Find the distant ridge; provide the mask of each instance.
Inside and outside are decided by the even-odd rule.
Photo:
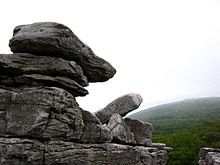
[[[145,121],[150,122],[154,125],[155,133],[160,132],[171,132],[179,130],[191,128],[198,124],[205,122],[216,120],[220,120],[220,97],[206,97],[202,98],[197,98],[189,99],[171,103],[160,105],[140,111],[129,116],[130,118],[139,119]]]

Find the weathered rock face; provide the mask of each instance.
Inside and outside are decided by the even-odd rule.
[[[153,128],[151,124],[149,123],[148,123],[141,121],[133,119],[127,118],[125,118],[125,124],[129,126],[131,131],[134,135],[134,138],[136,142],[136,144],[144,145],[148,146],[152,146],[152,142],[151,140]]]
[[[0,137],[26,137],[40,139],[52,139],[56,138],[63,139],[71,139],[80,140],[82,133],[84,124],[83,123],[82,114],[80,109],[73,96],[69,93],[59,88],[47,87],[49,88],[44,87],[42,88],[31,88],[8,90],[4,89],[0,89],[0,98],[1,122],[1,128]]]
[[[24,74],[38,74],[50,76],[56,76],[65,77],[74,80],[79,84],[83,86],[87,86],[88,84],[87,78],[83,75],[83,72],[81,68],[78,64],[73,61],[68,61],[61,58],[48,57],[44,56],[38,56],[30,54],[24,53],[16,53],[14,54],[0,54],[0,63],[1,75],[10,76],[12,77]]]
[[[95,55],[91,49],[81,41],[79,39],[69,28],[61,24],[50,22],[41,22],[37,23],[17,26],[14,30],[13,36],[10,41],[9,45],[11,48],[12,52],[17,53],[29,53],[37,55],[46,56],[60,57],[68,60],[77,62],[83,69],[84,73],[87,77],[90,82],[101,82],[106,81],[110,78],[113,77],[116,71],[112,65],[103,59]]]
[[[133,144],[147,146],[153,146],[153,144],[151,140],[152,136],[152,133],[153,129],[151,124],[149,123],[133,119],[127,118],[123,119],[119,114],[113,114],[110,119],[107,126],[109,127],[113,136],[113,141],[121,143],[129,144]],[[162,146],[160,145],[156,146],[159,148]],[[162,147],[165,147],[165,144],[163,144],[164,146]]]
[[[21,165],[19,164],[27,165],[29,164],[34,165],[43,165],[44,160],[45,156],[45,145],[42,143],[36,140],[33,140],[25,138],[2,138],[1,136],[0,141],[0,164],[3,165]]]
[[[71,164],[100,165],[106,164],[113,165],[117,164],[122,165],[137,165],[152,164],[152,165],[156,164],[160,165],[164,164],[167,157],[168,152],[165,150],[159,150],[155,148],[145,148],[140,146],[132,147],[132,146],[116,144],[112,143],[94,144],[87,145],[83,144],[76,144],[69,142],[64,142],[52,142],[47,145],[46,151],[50,151],[45,156],[46,164],[57,164],[57,158],[58,157],[64,157],[64,159],[58,160],[58,162],[66,163],[67,164]],[[77,157],[73,155],[82,155],[82,157]],[[161,157],[155,156],[157,155],[161,155]],[[68,148],[68,150],[65,149]]]
[[[134,147],[130,146],[111,143],[95,144],[83,144],[71,142],[57,141],[51,141],[44,144],[36,140],[13,138],[9,140],[5,138],[0,138],[0,150],[5,152],[0,152],[0,164],[8,164],[12,165],[23,164],[32,164],[36,165],[47,164],[55,165],[59,164],[80,165],[101,165],[105,164],[112,165],[128,165],[164,165],[167,158],[168,152],[165,150],[160,150],[156,148],[138,146]]]
[[[95,113],[96,115],[100,120],[103,124],[107,123],[112,115],[116,113],[120,114],[123,117],[130,112],[138,108],[142,102],[143,101],[141,96],[139,94],[131,93],[126,95],[125,95],[118,98],[110,103],[104,108],[100,110]]]
[[[90,82],[105,81],[112,77],[116,71],[109,63],[95,55],[90,48],[83,43],[74,35],[70,29],[63,25],[55,23],[37,23],[33,24],[19,26],[15,28],[13,37],[10,41],[10,45],[13,52],[19,52],[12,54],[0,54],[0,164],[5,165],[43,165],[47,164],[54,165],[60,164],[71,165],[113,165],[118,164],[125,165],[164,165],[171,149],[164,144],[156,143],[151,142],[152,127],[151,124],[138,121],[126,118],[126,119],[121,118],[129,112],[139,107],[142,101],[141,95],[135,94],[129,94],[118,98],[101,111],[97,112],[97,116],[91,112],[81,109],[75,99],[76,96],[85,96],[88,92],[84,88]]]
[[[63,88],[71,93],[75,96],[85,96],[89,92],[82,87],[88,85],[87,78],[83,74],[82,68],[73,61],[69,61],[58,58],[39,56],[23,53],[18,53],[16,54],[0,54],[0,70],[1,68],[0,77],[0,84],[7,86],[17,87],[28,86],[51,86]]]
[[[113,114],[110,119],[107,126],[108,126],[108,127],[111,131],[111,133],[114,139],[113,140],[113,141],[121,143],[134,144],[136,143],[134,139],[134,135],[130,130],[130,129],[126,124],[123,119],[119,114]]]
[[[198,163],[200,164],[198,165],[220,165],[220,149],[214,148],[201,148],[199,154],[199,159],[200,159]]]
[[[110,131],[107,127],[103,126],[99,120],[95,115],[90,112],[83,110],[82,111],[83,118],[84,124],[83,133],[81,139],[81,141],[86,142],[98,143],[105,142],[110,142],[112,139],[112,135]]]
[[[30,87],[35,87],[44,86],[51,87],[49,86],[58,87],[64,89],[69,92],[74,96],[76,97],[79,96],[84,96],[88,94],[88,91],[80,85],[73,80],[63,77],[54,77],[37,74],[32,74],[28,75],[24,74],[24,75],[12,77],[2,76],[0,76],[0,84],[1,84],[8,87],[15,87],[19,88]]]

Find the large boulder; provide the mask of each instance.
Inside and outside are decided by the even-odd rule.
[[[130,131],[134,134],[134,138],[136,142],[136,144],[147,146],[151,146],[153,145],[151,140],[152,136],[152,133],[153,129],[152,124],[138,120],[127,118],[124,119],[124,120],[127,126],[128,125],[130,127]]]
[[[134,135],[130,130],[130,129],[126,124],[123,119],[119,114],[113,114],[110,119],[107,126],[108,126],[108,127],[111,131],[111,133],[113,137],[113,142],[128,144],[134,144],[136,143],[134,139]]]
[[[37,23],[25,25],[16,26],[14,30],[13,36],[10,40],[9,46],[11,47],[11,51],[15,53],[29,53],[43,56],[47,56],[60,57],[67,60],[74,61],[82,67],[84,73],[87,77],[89,82],[101,82],[106,81],[112,77],[113,77],[116,72],[115,68],[109,63],[103,59],[95,55],[91,49],[86,45],[67,27],[61,24],[52,22],[41,22]]]
[[[130,112],[138,108],[142,102],[143,101],[141,96],[138,94],[134,93],[130,93],[116,99],[110,103],[104,108],[96,112],[95,113],[95,114],[100,120],[103,124],[107,123],[112,115],[116,113],[120,114],[123,117]]]
[[[44,87],[40,88],[9,89],[11,90],[4,89],[0,89],[0,107],[1,111],[0,116],[0,137],[23,137],[39,139],[55,139],[78,140],[81,138],[83,127],[84,126],[82,116],[81,110],[76,102],[74,97],[69,93],[62,89],[53,87]]]

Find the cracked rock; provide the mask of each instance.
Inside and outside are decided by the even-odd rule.
[[[111,133],[113,137],[113,142],[132,144],[134,144],[136,143],[134,139],[134,135],[130,130],[130,129],[126,124],[123,119],[119,114],[113,114],[110,119],[107,126],[108,126],[111,131]]]
[[[79,141],[86,142],[91,142],[95,143],[106,142],[110,142],[112,140],[112,136],[110,130],[101,124],[100,120],[92,113],[88,111],[82,110],[82,113],[84,124],[81,140]]]
[[[88,94],[88,91],[76,82],[75,81],[68,78],[55,76],[57,77],[48,76],[37,74],[29,74],[31,75],[24,74],[24,75],[13,77],[4,77],[0,76],[0,84],[1,84],[8,87],[15,87],[19,88],[30,87],[34,87],[45,86],[49,87],[53,86],[54,87],[58,87],[64,89],[69,92],[74,96],[76,97],[79,96],[84,96]]]
[[[69,93],[62,89],[53,87],[44,87],[40,88],[30,88],[9,90],[7,89],[0,89],[0,107],[1,113],[0,120],[0,127],[3,128],[0,133],[0,136],[5,137],[27,137],[39,139],[54,139],[54,138],[79,140],[82,134],[83,122],[81,111],[76,102],[74,97]]]
[[[57,141],[52,141],[47,144],[46,148],[45,161],[46,164],[53,164],[51,165],[59,164],[90,165],[104,165],[102,164],[111,165],[145,165],[150,164],[148,165],[164,164],[164,157],[157,156],[162,153],[165,157],[168,154],[166,150],[159,150],[156,148],[145,147],[139,146],[134,147],[130,146],[111,143],[95,144],[81,144],[69,142]],[[154,150],[154,154],[151,153],[151,150]]]
[[[26,164],[33,165],[42,165],[44,161],[45,157],[45,148],[44,144],[36,140],[32,140],[25,138],[22,139],[18,138],[1,138],[0,136],[0,164],[3,165],[21,165],[19,164],[26,165]]]
[[[124,119],[124,120],[127,126],[128,125],[130,127],[130,131],[134,134],[134,138],[136,142],[136,144],[148,146],[152,146],[153,145],[151,140],[152,136],[152,133],[153,129],[152,124],[138,120],[127,118]]]
[[[44,144],[36,140],[32,140],[24,138],[0,138],[0,150],[3,152],[0,152],[0,164],[5,165],[15,165],[19,164],[26,165],[42,165],[46,164],[55,165],[59,164],[72,165],[104,165],[102,164],[111,165],[143,165],[147,165],[165,164],[164,159],[165,161],[168,154],[167,150],[159,150],[156,148],[137,146],[136,147],[111,143],[93,144],[83,144],[71,142],[60,141],[50,141]]]
[[[75,96],[84,96],[88,94],[87,90],[82,87],[88,85],[87,78],[83,74],[81,67],[74,62],[65,60],[60,58],[46,57],[42,56],[38,56],[25,53],[17,53],[15,54],[0,54],[0,84],[7,86],[17,87],[28,86],[52,86],[62,88],[68,91]]]

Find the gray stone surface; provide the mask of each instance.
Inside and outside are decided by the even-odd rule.
[[[42,165],[46,164],[55,165],[59,164],[72,165],[130,165],[161,165],[165,164],[165,160],[167,159],[168,153],[166,150],[160,150],[156,148],[145,147],[139,146],[134,147],[130,146],[111,143],[95,144],[83,144],[71,142],[57,141],[50,141],[44,144],[36,140],[32,140],[25,138],[0,138],[0,157],[0,164],[5,165],[15,165],[19,164],[24,165]]]
[[[122,165],[126,164],[127,165],[164,165],[167,161],[169,150],[155,145],[154,147],[136,146],[118,144],[112,143],[112,136],[110,130],[107,126],[103,126],[98,118],[91,112],[80,109],[73,96],[63,89],[52,87],[37,87],[39,88],[9,89],[0,89],[0,128],[2,128],[0,132],[0,164],[5,165],[15,165],[19,164],[26,165],[30,165],[34,164],[39,165],[49,164],[54,165],[60,164],[73,165],[71,164],[79,165],[83,164],[84,165],[113,165],[117,164]],[[109,127],[114,129],[114,123]],[[119,114],[117,119],[122,119]],[[146,128],[139,131],[146,131]],[[119,120],[119,125],[123,123]],[[137,131],[136,133],[141,133]]]
[[[61,58],[57,58],[44,56],[38,56],[26,53],[17,53],[13,54],[0,54],[0,75],[4,75],[8,77],[12,77],[17,76],[24,74],[38,74],[50,76],[54,76],[65,77],[71,79],[75,81],[79,84],[83,86],[87,86],[88,84],[87,78],[83,75],[83,72],[80,66],[78,65],[73,61],[68,61]]]
[[[136,144],[144,145],[148,146],[152,146],[153,145],[151,140],[152,136],[152,133],[153,129],[152,124],[145,122],[133,119],[127,118],[124,119],[124,120],[127,126],[128,125],[130,127],[130,131],[134,134],[134,138],[136,142]]]
[[[15,87],[19,88],[30,87],[34,87],[45,86],[49,87],[53,86],[54,87],[58,87],[64,89],[69,92],[74,96],[76,97],[79,96],[84,96],[88,94],[88,91],[76,82],[75,81],[65,77],[61,77],[55,76],[57,77],[48,76],[37,74],[32,74],[28,75],[24,74],[24,75],[12,77],[2,76],[0,74],[0,84],[9,87]]]
[[[97,117],[92,113],[88,111],[82,110],[82,113],[84,124],[82,135],[80,141],[84,142],[97,143],[106,142],[110,142],[112,140],[112,136],[110,130],[101,124],[101,123]]]
[[[111,131],[111,133],[113,137],[113,142],[129,144],[134,144],[136,143],[134,139],[134,135],[130,130],[130,129],[126,124],[123,119],[119,114],[113,114],[110,119],[107,126],[108,126]]]
[[[0,164],[3,165],[65,165],[155,165],[163,165],[167,162],[168,154],[171,150],[163,144],[152,144],[151,140],[152,128],[151,124],[146,123],[130,119],[123,119],[122,116],[139,107],[142,101],[140,94],[129,94],[118,98],[96,115],[88,111],[81,109],[75,99],[75,96],[83,96],[88,93],[83,87],[88,85],[89,82],[105,81],[114,76],[116,71],[109,63],[95,55],[90,48],[83,43],[74,35],[70,29],[61,24],[47,22],[19,26],[14,29],[14,33],[10,43],[11,50],[18,53],[6,55],[0,53]],[[108,121],[108,125],[102,125]]]
[[[73,61],[69,61],[59,58],[48,57],[31,55],[32,54],[20,53],[16,54],[0,54],[0,84],[2,85],[20,88],[20,87],[31,86],[50,86],[62,88],[68,91],[75,96],[85,96],[88,92],[83,86],[88,86],[87,78],[83,74],[82,68]]]
[[[55,164],[60,163],[60,164],[91,165],[105,165],[103,164],[110,165],[161,165],[165,163],[164,160],[166,160],[167,154],[168,154],[166,150],[159,150],[156,148],[147,148],[139,146],[134,147],[126,145],[114,144],[115,143],[92,144],[88,145],[82,144],[74,144],[70,142],[61,142],[55,141],[57,142],[50,142],[47,146],[47,150],[46,148],[47,153],[45,156],[46,164]],[[81,154],[81,157],[76,156]],[[62,159],[56,159],[60,157]],[[161,155],[161,157],[158,156]]]
[[[50,22],[40,22],[26,25],[22,25],[15,27],[14,31],[13,36],[10,40],[9,46],[11,47],[12,52],[17,53],[29,53],[43,56],[47,56],[60,57],[72,61],[74,61],[81,66],[90,83],[91,82],[101,82],[106,81],[110,78],[113,77],[116,72],[115,68],[109,63],[103,59],[95,55],[93,51],[85,44],[67,27],[61,24]]]
[[[103,124],[107,123],[112,115],[116,113],[120,114],[123,117],[130,112],[138,108],[142,102],[143,101],[141,96],[138,94],[134,93],[131,93],[124,95],[116,99],[110,103],[104,108],[96,112],[95,113],[95,114],[100,120]]]
[[[208,152],[206,156],[206,158],[208,165],[220,165],[220,153],[216,152]]]
[[[1,137],[26,137],[38,139],[58,139],[75,140],[79,140],[81,136],[83,127],[84,126],[81,111],[73,96],[69,93],[64,90],[59,88],[49,87],[48,88],[44,87],[45,88],[31,88],[8,90],[4,89],[0,89],[0,109],[1,113],[0,122],[0,127],[2,128],[0,134]]]
[[[1,138],[0,136],[0,164],[3,165],[43,165],[43,164],[45,161],[45,145],[42,143],[36,140],[33,140],[25,138]]]
[[[220,165],[220,148],[207,148],[203,147],[205,148],[201,148],[199,154],[199,160],[198,164],[201,165]]]

